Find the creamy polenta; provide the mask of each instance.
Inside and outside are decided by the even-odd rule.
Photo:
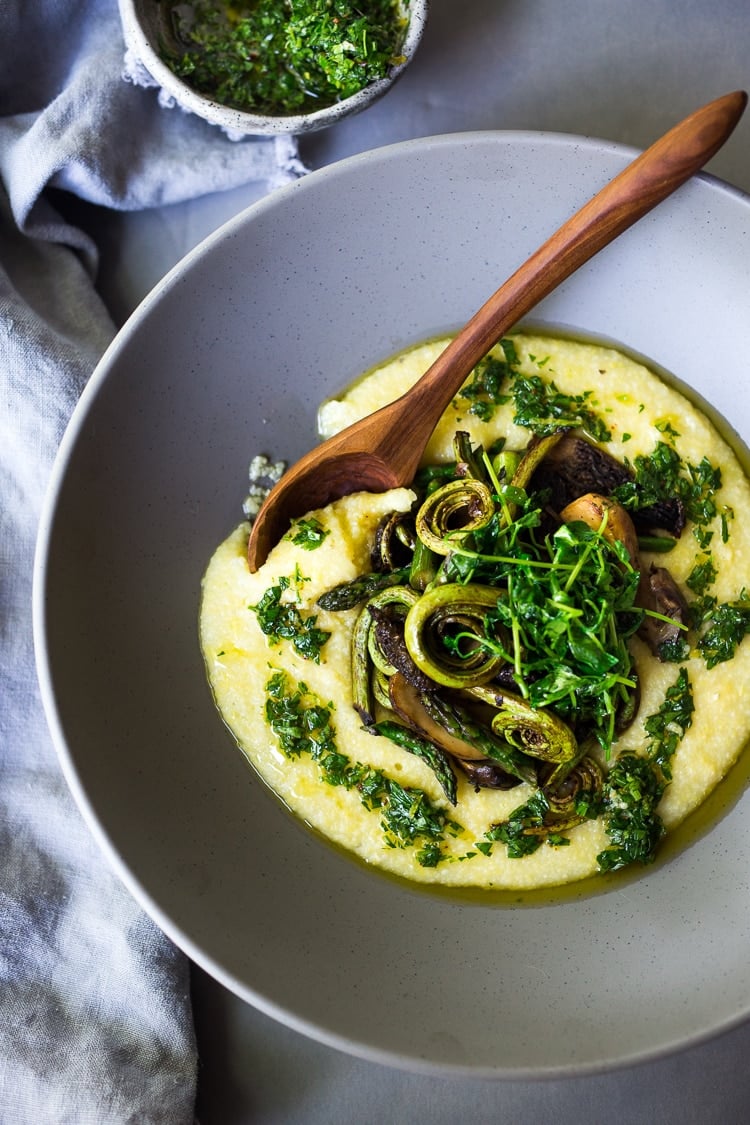
[[[415,492],[407,488],[376,495],[359,493],[340,500],[296,523],[257,573],[251,573],[245,560],[249,524],[243,522],[215,552],[204,578],[200,622],[201,644],[216,705],[248,760],[285,805],[316,830],[370,864],[407,879],[452,886],[520,890],[575,882],[601,870],[601,855],[613,846],[618,799],[611,792],[598,812],[545,828],[531,818],[526,834],[537,837],[533,848],[515,854],[502,830],[560,766],[560,757],[548,759],[535,780],[524,768],[503,787],[489,787],[455,763],[452,798],[433,761],[387,736],[356,707],[352,647],[362,605],[333,610],[319,607],[319,598],[373,570],[372,548],[382,520],[394,511],[408,516],[415,505]],[[679,457],[685,479],[695,481],[710,466],[714,486],[700,521],[639,538],[639,568],[666,568],[689,611],[671,648],[655,649],[640,630],[628,637],[629,666],[620,678],[631,693],[633,712],[608,743],[599,729],[586,751],[600,772],[607,798],[607,778],[614,763],[655,753],[654,717],[662,714],[678,683],[689,688],[691,705],[682,718],[662,723],[662,742],[672,739],[668,762],[658,757],[658,825],[668,833],[704,801],[740,754],[750,730],[750,695],[743,688],[750,674],[750,643],[740,639],[750,615],[744,592],[750,589],[750,485],[733,451],[702,412],[643,365],[608,347],[528,334],[513,336],[515,375],[596,417],[604,430],[592,443],[629,468],[659,448]],[[434,433],[424,457],[424,465],[449,464],[455,459],[455,433],[466,433],[472,446],[489,451],[503,438],[505,451],[526,451],[535,425],[519,423],[520,409],[511,380],[499,389],[475,381],[467,394],[457,396]],[[326,437],[400,394],[422,374],[447,341],[434,341],[402,354],[320,408],[320,432]],[[721,617],[721,606],[737,627],[730,653],[700,641]],[[563,410],[546,429],[580,433],[590,428],[587,419],[572,427]],[[382,686],[377,711],[389,712]],[[567,716],[566,727],[576,730],[576,716]]]

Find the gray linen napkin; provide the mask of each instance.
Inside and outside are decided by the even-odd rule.
[[[152,207],[255,180],[270,187],[299,173],[294,141],[250,140],[235,142],[193,116],[160,107],[156,92],[122,81],[124,44],[115,0],[5,0],[0,7],[0,1121],[9,1125],[192,1122],[197,1068],[186,961],[136,905],[99,854],[62,779],[40,704],[33,661],[31,621],[32,560],[37,521],[55,449],[83,386],[115,329],[95,289],[96,247],[87,235],[65,221],[54,204],[61,190],[114,209]]]

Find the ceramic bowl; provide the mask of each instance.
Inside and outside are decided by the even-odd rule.
[[[199,246],[159,284],[117,336],[91,378],[62,444],[42,522],[35,578],[35,619],[43,697],[65,775],[98,841],[129,889],[178,946],[235,994],[295,1029],[364,1058],[433,1073],[517,1078],[587,1073],[660,1055],[731,1027],[750,1016],[750,808],[742,766],[724,783],[691,844],[597,894],[584,886],[528,905],[491,903],[415,890],[352,861],[289,816],[251,771],[218,717],[205,678],[196,634],[202,573],[215,547],[240,520],[250,458],[258,451],[293,461],[315,442],[316,406],[363,371],[409,345],[459,327],[514,268],[634,155],[616,144],[555,134],[489,132],[416,140],[359,155],[309,175],[253,206]],[[532,318],[539,325],[614,341],[679,377],[688,392],[708,399],[738,440],[750,437],[750,390],[743,363],[750,350],[750,199],[707,175],[688,183],[546,299]]]
[[[336,123],[344,117],[360,112],[384,95],[401,75],[412,59],[421,41],[427,17],[429,0],[403,0],[403,8],[408,17],[408,25],[401,53],[403,60],[392,67],[386,76],[370,84],[351,96],[325,108],[301,114],[278,116],[246,112],[222,104],[198,92],[176,75],[162,59],[161,44],[171,39],[165,4],[154,0],[119,0],[120,13],[127,48],[168,98],[184,109],[223,129],[233,136],[299,134],[320,130]]]

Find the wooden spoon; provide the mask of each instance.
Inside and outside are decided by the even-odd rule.
[[[251,571],[257,570],[293,519],[342,496],[360,490],[379,492],[411,482],[426,445],[442,413],[480,359],[517,322],[584,263],[684,183],[714,155],[734,129],[747,104],[747,93],[738,90],[719,98],[691,114],[640,155],[572,217],[496,291],[451,342],[418,382],[404,395],[314,448],[289,469],[270,492],[253,523],[248,546],[248,563]]]

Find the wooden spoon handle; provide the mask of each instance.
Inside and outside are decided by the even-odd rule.
[[[383,409],[383,435],[374,451],[388,461],[393,460],[390,447],[394,426],[404,407],[410,416],[409,445],[414,452],[413,465],[404,465],[404,483],[411,479],[426,444],[441,415],[476,364],[506,332],[577,269],[695,174],[721,147],[740,119],[747,101],[747,93],[739,90],[719,98],[694,112],[648,148],[565,223],[481,307],[405,397]],[[396,458],[401,462],[405,456],[402,448]]]
[[[503,335],[566,278],[699,170],[724,143],[744,111],[748,95],[740,91],[723,96],[690,115],[632,162],[535,252],[486,302],[415,385],[400,398],[345,429],[301,458],[270,492],[252,528],[248,545],[249,569],[256,570],[293,517],[355,490],[379,491],[411,482],[437,421],[476,364]]]

